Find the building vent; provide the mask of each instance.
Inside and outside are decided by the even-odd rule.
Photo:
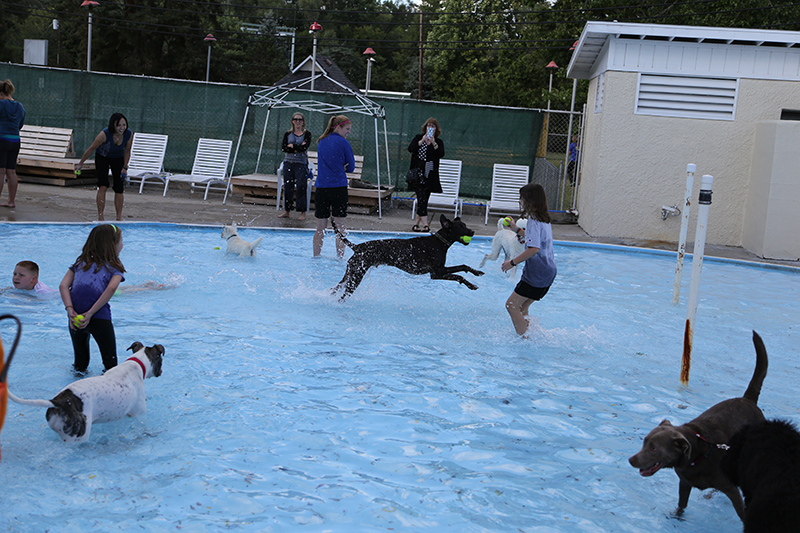
[[[640,74],[636,102],[636,114],[688,118],[695,118],[719,120],[733,120],[735,116],[738,80],[734,79],[694,77],[686,77]]]

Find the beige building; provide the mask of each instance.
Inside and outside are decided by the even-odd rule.
[[[679,215],[662,219],[662,205],[683,207],[687,164],[696,164],[688,240],[693,241],[701,176],[708,173],[714,177],[707,243],[740,246],[764,258],[800,260],[800,49],[800,33],[749,29],[587,22],[566,73],[570,77],[590,80],[581,159],[581,176],[577,204],[580,226],[592,236],[629,238],[678,242],[681,221]]]

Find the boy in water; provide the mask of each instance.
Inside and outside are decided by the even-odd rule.
[[[12,281],[14,288],[21,290],[32,290],[38,293],[47,294],[55,292],[55,290],[48,287],[43,283],[38,280],[39,272],[39,268],[38,264],[32,261],[25,260],[17,263],[13,272]]]

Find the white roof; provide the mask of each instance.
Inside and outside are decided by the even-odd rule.
[[[596,63],[609,39],[620,38],[647,41],[690,43],[707,43],[717,45],[729,45],[759,47],[796,48],[800,54],[800,32],[755,29],[667,25],[588,21],[585,26],[571,59],[567,72],[568,77],[580,79],[590,79]]]

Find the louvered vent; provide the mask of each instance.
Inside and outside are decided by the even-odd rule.
[[[639,80],[636,103],[636,113],[649,115],[720,120],[734,120],[735,112],[738,80],[734,79],[691,77],[683,77],[641,74]]]

